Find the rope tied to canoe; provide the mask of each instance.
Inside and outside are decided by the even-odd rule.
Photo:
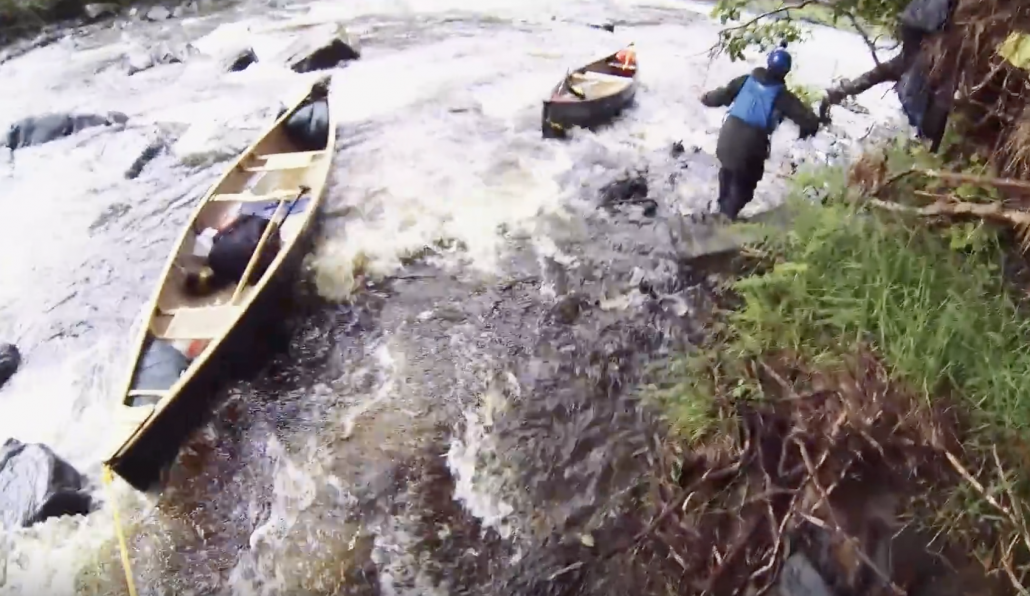
[[[127,584],[128,590],[130,596],[137,596],[137,593],[131,568],[131,563],[127,543],[121,522],[120,514],[114,494],[112,483],[113,479],[113,472],[111,468],[105,465],[103,468],[103,484],[107,487],[108,497],[111,503],[115,525],[115,530],[119,545],[121,560]]]

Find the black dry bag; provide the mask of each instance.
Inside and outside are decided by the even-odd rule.
[[[329,121],[329,114],[326,99],[320,99],[297,109],[285,122],[285,130],[288,137],[301,151],[316,151],[325,149],[328,143]]]
[[[208,264],[218,279],[225,281],[237,282],[241,281],[247,266],[270,220],[256,215],[244,214],[238,217],[228,226],[217,233],[213,239],[211,251],[208,258]],[[258,278],[268,269],[281,247],[281,238],[276,228],[266,242],[253,274]]]

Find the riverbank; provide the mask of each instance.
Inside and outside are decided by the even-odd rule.
[[[204,15],[231,5],[234,0],[187,0],[179,2],[163,2],[159,0],[123,0],[109,1],[71,0],[0,0],[0,63],[32,49],[49,44],[72,31],[83,27],[100,28],[118,26],[119,20],[126,17],[157,22],[175,18]],[[7,47],[17,43],[24,47]]]
[[[789,233],[765,228],[766,239],[736,258],[718,298],[724,309],[710,323],[714,332],[698,350],[673,361],[664,380],[652,389],[672,425],[669,465],[674,475],[658,493],[656,511],[673,512],[654,529],[665,532],[657,551],[679,553],[697,586],[763,589],[781,570],[816,569],[806,582],[836,591],[895,590],[923,594],[934,586],[961,586],[955,593],[1016,594],[1026,585],[1030,538],[1026,523],[1030,478],[1025,432],[1030,425],[1030,324],[1026,317],[1025,260],[1005,233],[975,222],[952,227],[863,205],[861,193],[840,169],[811,172],[795,181],[799,189],[824,189],[822,206],[796,196],[789,206],[793,221]],[[913,163],[902,143],[889,150],[891,167]],[[717,536],[726,549],[711,551],[698,537]]]

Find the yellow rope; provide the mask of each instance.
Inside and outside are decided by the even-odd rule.
[[[110,467],[105,465],[103,468],[103,481],[108,490],[109,499],[111,503],[115,524],[116,534],[119,542],[122,565],[124,570],[128,589],[130,596],[137,596],[137,593],[131,569],[131,564],[126,540],[121,523],[119,512],[112,488],[113,473]]]

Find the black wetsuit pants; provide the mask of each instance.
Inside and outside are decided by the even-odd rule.
[[[764,175],[764,168],[747,168],[740,170],[732,170],[722,167],[719,172],[719,189],[718,204],[719,212],[731,219],[735,220],[742,209],[753,199],[755,190],[758,183]]]

